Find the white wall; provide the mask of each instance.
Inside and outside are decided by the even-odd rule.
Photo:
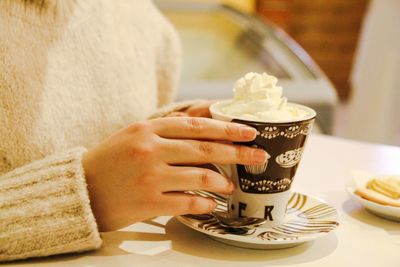
[[[353,96],[349,104],[348,111],[348,121],[344,122],[346,125],[344,132],[345,137],[374,142],[400,145],[400,0],[375,0],[370,3],[369,10],[364,22],[355,62],[351,81],[353,89]]]

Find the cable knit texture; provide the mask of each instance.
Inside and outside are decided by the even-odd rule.
[[[0,0],[0,261],[95,249],[102,244],[90,206],[81,160],[83,152],[113,132],[134,122],[144,120],[154,114],[161,115],[186,106],[191,103],[168,106],[157,112],[157,108],[170,103],[173,98],[179,68],[180,48],[176,33],[149,0],[136,1],[82,0],[67,1],[55,0],[26,1],[22,0]]]

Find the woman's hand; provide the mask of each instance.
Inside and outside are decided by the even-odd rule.
[[[167,115],[167,117],[187,117],[185,116],[192,117],[200,117],[211,118],[211,115],[209,109],[210,105],[216,102],[217,101],[204,100],[189,107],[182,111],[172,112]]]
[[[208,163],[233,164],[262,164],[270,157],[264,150],[213,141],[237,142],[254,140],[256,133],[255,129],[238,124],[203,118],[182,117],[153,119],[152,120],[134,124],[117,132],[91,150],[85,153],[83,159],[83,165],[87,179],[92,209],[101,231],[114,230],[135,222],[162,215],[200,214],[212,211],[216,205],[213,200],[184,193],[188,190],[206,190],[217,193],[230,194],[234,188],[232,182],[218,173],[211,170],[192,166]]]

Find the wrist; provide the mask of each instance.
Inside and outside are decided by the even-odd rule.
[[[82,156],[82,161],[81,161],[84,172],[89,198],[91,209],[98,225],[98,227],[100,231],[104,230],[103,224],[101,220],[102,216],[100,216],[100,212],[101,210],[98,206],[96,184],[95,179],[92,173],[91,168],[92,165],[90,151],[86,151]]]

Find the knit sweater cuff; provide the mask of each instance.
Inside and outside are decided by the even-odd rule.
[[[199,99],[195,100],[190,100],[179,102],[172,103],[168,105],[164,106],[159,109],[148,118],[151,119],[163,117],[167,116],[170,113],[179,111],[183,111],[189,107],[191,106],[205,101],[206,100],[202,100]]]
[[[101,247],[101,241],[94,216],[91,210],[81,159],[85,149],[81,148],[77,148],[51,156],[16,169],[0,177],[0,261],[3,261],[89,250]]]

